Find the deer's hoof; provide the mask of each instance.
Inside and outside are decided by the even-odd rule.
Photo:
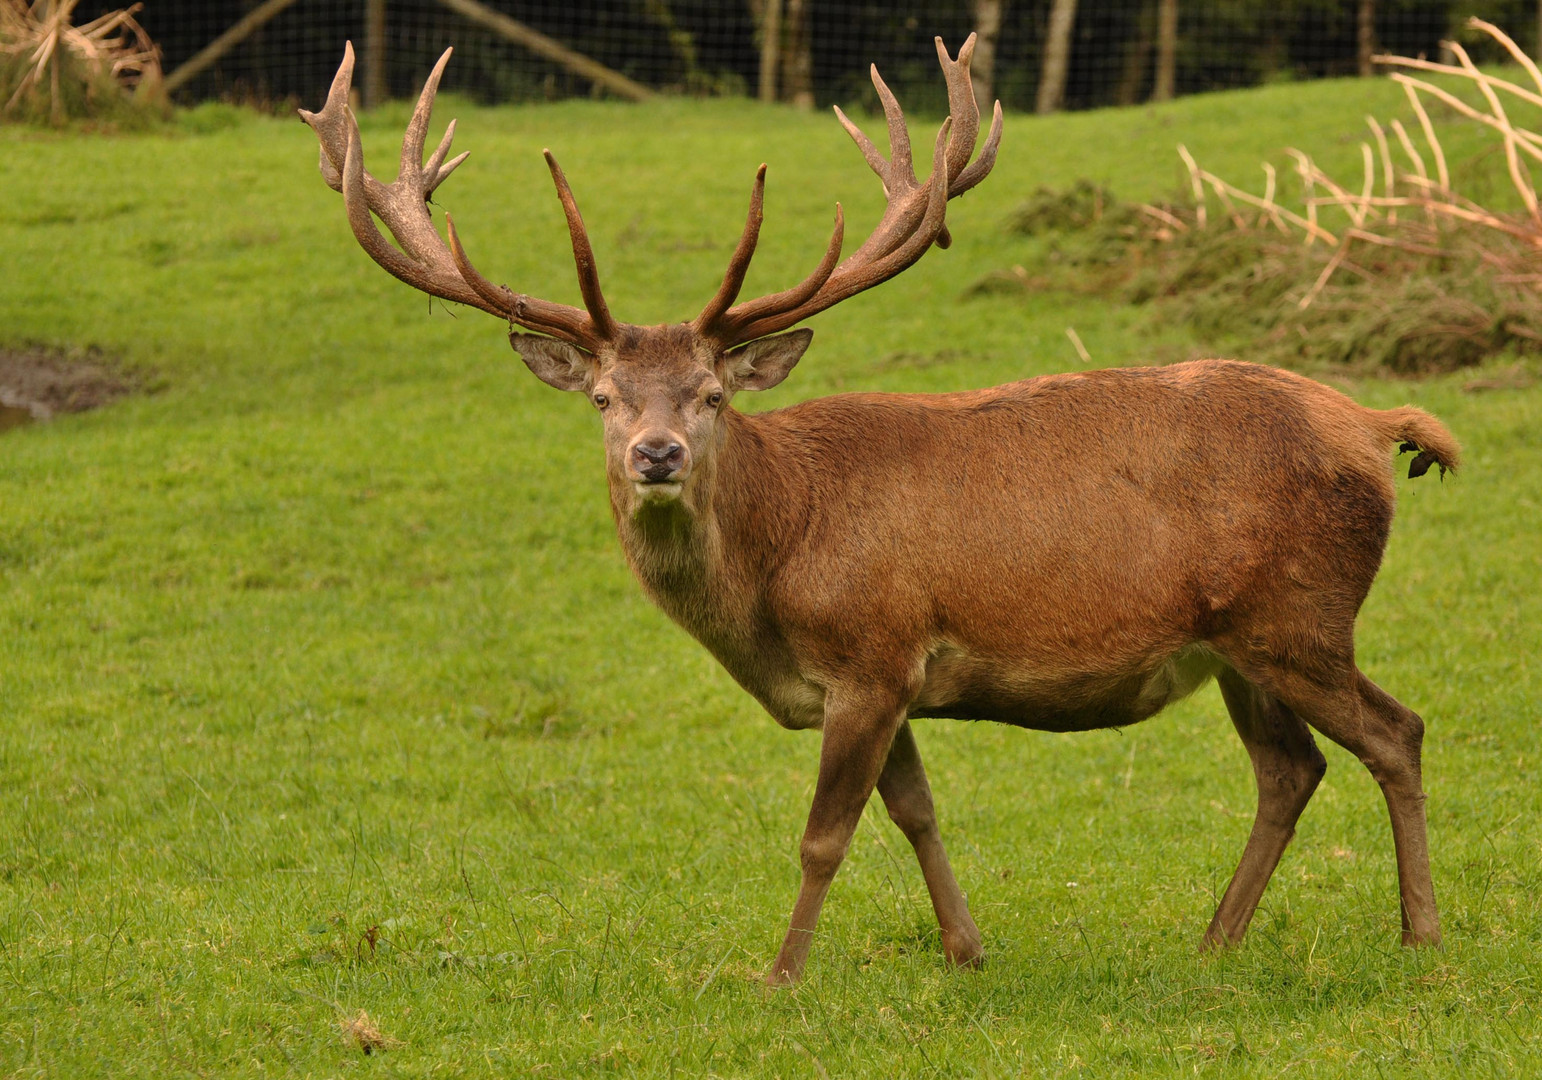
[[[1212,924],[1207,930],[1199,945],[1199,952],[1204,953],[1218,953],[1237,945],[1242,939],[1240,934],[1234,938],[1229,936],[1220,926]]]
[[[765,977],[765,985],[768,990],[775,990],[788,989],[796,986],[800,979],[800,975],[784,970],[774,970]]]
[[[950,965],[958,968],[972,970],[981,968],[984,963],[984,950],[978,936],[945,938],[943,944],[945,955]]]

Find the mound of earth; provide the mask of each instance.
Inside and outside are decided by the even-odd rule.
[[[93,347],[75,348],[24,345],[20,346],[0,346],[0,428],[15,426],[28,420],[46,420],[59,413],[81,412],[102,406],[137,389],[136,380],[126,373],[105,353]]]

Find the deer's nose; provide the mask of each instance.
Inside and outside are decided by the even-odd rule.
[[[678,442],[666,439],[653,439],[645,438],[633,444],[631,451],[631,468],[648,483],[661,483],[670,481],[685,468],[687,455],[684,447]]]

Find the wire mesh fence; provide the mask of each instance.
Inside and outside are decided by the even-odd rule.
[[[1539,0],[1016,0],[937,0],[883,3],[866,0],[529,0],[147,0],[139,19],[163,49],[165,71],[173,72],[243,22],[254,25],[190,78],[174,81],[178,101],[218,98],[277,105],[320,100],[348,39],[360,50],[366,95],[402,97],[413,93],[445,46],[458,50],[445,87],[488,102],[526,102],[615,94],[628,81],[645,92],[691,95],[759,95],[802,104],[876,105],[866,66],[874,62],[917,113],[944,107],[930,39],[939,34],[953,47],[978,27],[994,46],[990,69],[990,93],[1010,108],[1090,108],[1266,82],[1356,74],[1376,50],[1435,57],[1445,37],[1469,39],[1462,25],[1474,13],[1499,25],[1530,50],[1538,41]],[[572,61],[572,55],[621,77],[612,84]],[[81,19],[122,3],[81,3]],[[536,37],[557,46],[557,54],[531,46]],[[1490,59],[1485,41],[1476,41],[1478,59]]]

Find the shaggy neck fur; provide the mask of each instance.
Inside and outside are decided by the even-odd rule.
[[[807,517],[807,504],[797,489],[803,486],[804,462],[778,445],[771,424],[727,409],[711,453],[702,456],[679,498],[669,502],[642,502],[625,476],[613,471],[609,479],[612,511],[627,560],[650,598],[694,636],[710,645],[743,635],[758,600],[795,537],[794,520]]]

